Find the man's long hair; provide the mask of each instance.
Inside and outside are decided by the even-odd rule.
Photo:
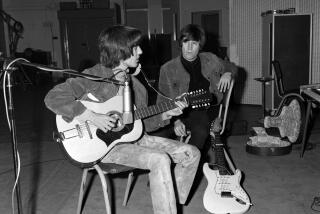
[[[133,53],[133,47],[138,46],[141,41],[142,35],[141,31],[135,28],[127,26],[119,25],[114,26],[104,30],[100,33],[99,40],[100,63],[109,68],[113,68],[119,65],[121,60],[125,60],[131,57]]]
[[[181,29],[179,42],[181,47],[183,42],[192,41],[198,41],[200,44],[201,49],[204,45],[206,41],[206,37],[204,29],[199,25],[193,24],[188,24],[183,28]]]

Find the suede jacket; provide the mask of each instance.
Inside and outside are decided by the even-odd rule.
[[[73,120],[73,118],[83,113],[86,108],[80,101],[88,101],[102,103],[117,95],[120,86],[111,83],[99,82],[77,77],[78,78],[69,78],[63,83],[57,85],[49,91],[45,98],[45,105],[56,114],[63,116],[64,119],[69,122]],[[132,77],[132,83],[134,103],[137,108],[146,107],[148,98],[146,89],[136,77]],[[83,73],[105,78],[109,78],[113,76],[112,70],[97,63],[94,67],[84,70]],[[168,122],[162,120],[160,114],[144,119],[143,121],[146,131],[153,131],[167,124]]]
[[[189,73],[186,71],[181,62],[181,56],[178,56],[163,65],[160,70],[159,79],[159,89],[162,93],[171,98],[174,98],[188,91],[189,87],[190,77]],[[235,78],[237,72],[237,68],[233,63],[225,61],[219,58],[215,55],[211,53],[207,52],[199,53],[201,64],[201,71],[203,75],[210,83],[209,89],[211,93],[215,95],[219,104],[223,98],[223,94],[218,90],[217,86],[221,76],[223,74],[226,72],[231,72],[233,78]],[[158,96],[157,102],[162,102],[165,98],[161,96]]]

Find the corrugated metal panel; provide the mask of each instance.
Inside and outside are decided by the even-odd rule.
[[[230,13],[231,26],[230,31],[230,45],[234,47],[238,65],[243,68],[239,74],[239,78],[235,87],[235,96],[236,102],[254,104],[259,102],[259,99],[256,95],[256,89],[260,90],[260,85],[256,82],[252,78],[260,76],[261,54],[260,52],[261,44],[260,40],[261,36],[260,23],[260,11],[258,2],[253,0],[246,0],[244,1],[235,1],[231,4]],[[231,60],[233,57],[231,55]],[[250,13],[247,11],[251,11]]]

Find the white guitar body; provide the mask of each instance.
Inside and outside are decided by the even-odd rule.
[[[89,122],[88,121],[82,122],[75,120],[68,123],[63,119],[61,115],[56,115],[56,123],[58,132],[57,136],[57,141],[61,143],[64,152],[73,163],[79,164],[82,166],[88,167],[100,161],[116,144],[121,143],[133,142],[137,140],[142,136],[143,126],[141,119],[145,118],[176,108],[175,100],[169,100],[158,104],[137,109],[134,107],[134,112],[132,112],[133,119],[133,123],[125,124],[123,112],[123,96],[116,96],[102,103],[87,101],[79,101],[87,108],[96,113],[105,114],[114,118],[117,120],[116,125],[113,129],[105,133]],[[207,107],[212,101],[212,96],[209,91],[201,90],[185,93],[180,96],[178,100],[182,100],[188,103],[190,107],[195,108]]]
[[[97,127],[89,123],[81,123],[75,119],[69,123],[64,120],[61,115],[57,115],[56,120],[57,127],[58,131],[64,135],[64,140],[60,143],[62,143],[64,148],[70,157],[75,161],[83,164],[96,162],[102,159],[117,143],[122,142],[131,142],[139,139],[142,134],[143,129],[143,125],[141,120],[135,120],[133,125],[133,129],[128,133],[123,135],[118,139],[112,142],[108,145],[96,135]],[[123,101],[122,96],[116,96],[103,103],[99,103],[86,101],[81,101],[87,108],[97,113],[114,115],[112,114],[122,115],[123,111]],[[121,118],[119,118],[119,123],[122,123]],[[121,128],[122,124],[117,124]]]
[[[250,205],[250,200],[248,196],[245,192],[240,185],[241,175],[241,171],[237,169],[234,175],[220,175],[219,170],[212,170],[209,166],[207,162],[203,166],[203,171],[208,181],[208,185],[205,191],[203,201],[205,209],[210,212],[216,214],[228,214],[226,213],[235,214],[240,214],[244,213],[249,209]],[[229,197],[224,196],[220,193],[230,193]]]

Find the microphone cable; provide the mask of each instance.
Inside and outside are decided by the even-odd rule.
[[[150,81],[146,76],[142,68],[141,71],[141,72],[145,80],[150,88],[154,90],[157,94],[169,100],[173,101],[175,100],[165,95],[156,89],[151,85]]]
[[[18,58],[7,64],[9,65],[4,64],[3,69],[3,93],[5,106],[6,116],[10,132],[12,132],[12,129],[15,127],[11,127],[10,119],[9,114],[7,96],[6,87],[6,83],[8,72],[12,65],[18,61],[21,60],[28,62],[30,62],[29,61],[23,58]],[[11,195],[11,200],[12,212],[13,214],[15,213],[14,204],[14,199],[16,188],[18,184],[20,175],[21,166],[20,157],[19,153],[18,148],[16,148],[17,162],[16,176],[14,184]]]

